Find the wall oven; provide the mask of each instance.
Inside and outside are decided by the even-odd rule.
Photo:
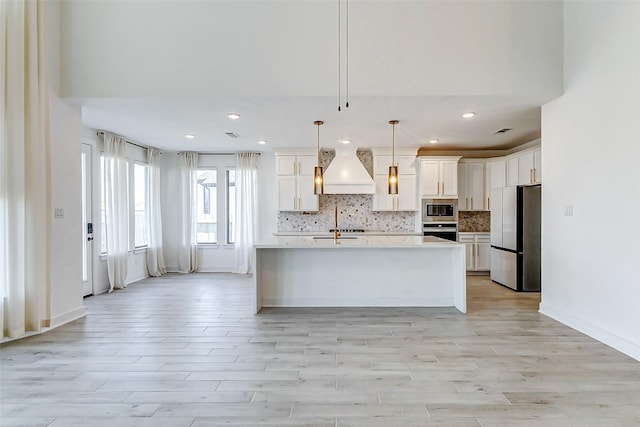
[[[433,199],[422,199],[422,223],[435,222],[458,222],[457,200]]]
[[[430,223],[423,223],[423,235],[437,237],[453,241],[458,241],[458,230],[457,223],[438,223],[432,222]]]

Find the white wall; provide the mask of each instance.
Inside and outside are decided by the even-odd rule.
[[[256,237],[257,241],[263,241],[271,237],[277,230],[277,188],[275,162],[275,153],[271,152],[262,152],[258,164],[257,177],[258,181],[257,198],[258,232]]]
[[[54,327],[85,315],[82,296],[82,244],[81,189],[81,151],[82,129],[80,107],[68,103],[59,98],[60,66],[59,54],[60,50],[60,16],[59,3],[51,1],[48,5],[48,39],[50,54],[50,97],[49,101],[50,115],[50,182],[41,184],[49,186],[51,205],[51,216],[50,235],[51,239],[50,306],[51,326]],[[54,208],[64,208],[64,218],[54,218]]]
[[[131,1],[66,1],[65,8],[64,94],[70,98],[103,97],[244,95],[253,96],[335,96],[335,71],[337,67],[337,22],[335,2],[323,0],[262,1],[258,0],[194,1],[166,0],[161,2]],[[433,1],[413,0],[409,1],[351,1],[349,10],[350,38],[350,91],[355,96],[397,95],[520,94],[553,95],[561,92],[562,49],[558,41],[562,34],[561,1]]]
[[[640,295],[638,272],[640,264],[640,223],[637,216],[640,211],[640,169],[637,164],[640,157],[640,122],[637,116],[640,97],[640,47],[640,2],[565,2],[565,95],[544,106],[542,112],[542,129],[544,178],[543,197],[543,282],[541,312],[555,318],[640,360],[640,317],[637,312]],[[564,207],[573,205],[574,216],[564,216]]]

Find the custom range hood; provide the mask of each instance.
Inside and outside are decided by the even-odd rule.
[[[356,147],[337,147],[335,157],[329,165],[324,173],[324,194],[375,194],[375,184],[372,178],[356,154]]]

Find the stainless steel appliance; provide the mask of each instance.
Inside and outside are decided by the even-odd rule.
[[[453,199],[422,199],[422,223],[435,222],[457,222],[458,218],[457,204],[457,200]]]
[[[491,280],[518,291],[541,291],[541,185],[531,186],[513,186],[491,190]]]
[[[440,223],[433,222],[429,223],[423,223],[423,236],[432,236],[454,241],[457,241],[457,223],[447,222]]]

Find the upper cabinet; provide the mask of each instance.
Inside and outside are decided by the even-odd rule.
[[[514,153],[506,157],[507,168],[506,173],[506,186],[524,185],[542,183],[541,147],[536,148]]]
[[[319,197],[313,193],[314,168],[317,162],[317,155],[309,153],[288,153],[284,154],[276,153],[276,169],[278,192],[278,211],[319,211]]]
[[[518,156],[518,184],[529,184],[540,183],[542,180],[541,155],[541,150],[539,149]]]
[[[442,157],[420,157],[420,194],[422,198],[458,198],[458,162],[461,156],[446,156]]]
[[[416,158],[415,154],[417,150],[397,150],[400,154],[395,156],[395,160],[398,167],[398,194],[388,195],[388,170],[392,163],[392,157],[389,150],[383,149],[373,149],[374,177],[376,191],[373,196],[372,205],[372,211],[417,211],[419,206],[418,201],[416,178]]]
[[[487,164],[487,168],[489,172],[489,185],[490,189],[501,188],[506,187],[506,172],[507,168],[505,159],[501,158],[502,159],[491,159]]]
[[[463,159],[458,164],[458,209],[467,211],[472,210],[487,210],[485,192],[485,164],[484,160],[472,160]]]

